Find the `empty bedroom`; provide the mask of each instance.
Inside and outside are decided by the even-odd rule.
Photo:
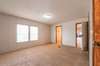
[[[90,42],[89,42],[91,37],[90,36],[90,23],[91,25],[90,18],[91,18],[89,12],[90,7],[89,6],[90,4],[88,0],[0,0],[0,66],[89,66],[92,61],[89,61],[91,57],[90,58],[90,53],[92,54],[90,50],[90,45],[89,47]]]

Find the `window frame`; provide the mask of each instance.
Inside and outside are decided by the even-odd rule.
[[[16,27],[16,43],[22,43],[31,41],[35,41],[39,40],[39,27],[33,25],[29,26],[31,25],[21,24],[17,24]],[[18,31],[18,25],[24,25],[28,27],[27,34],[28,34],[27,37],[28,35],[27,41],[23,40],[24,41],[18,41],[18,34],[17,29]],[[37,29],[37,39],[35,40],[31,40],[31,27],[36,27]]]

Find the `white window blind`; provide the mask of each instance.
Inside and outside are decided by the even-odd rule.
[[[21,42],[28,41],[28,36],[29,38],[28,34],[29,36],[29,30],[27,25],[25,25],[17,24],[17,42]]]
[[[38,27],[32,26],[30,26],[30,38],[31,42],[33,40],[38,40]]]

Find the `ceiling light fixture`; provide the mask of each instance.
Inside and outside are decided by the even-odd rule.
[[[47,19],[51,19],[52,18],[52,14],[44,14],[43,17]]]

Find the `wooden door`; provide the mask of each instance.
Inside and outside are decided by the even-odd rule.
[[[100,66],[100,48],[99,47],[95,47],[94,50],[94,66]]]
[[[82,50],[87,51],[88,51],[88,22],[83,22],[82,25]]]
[[[62,33],[61,26],[56,26],[56,43],[57,47],[61,47],[62,39]]]
[[[94,6],[93,4],[94,10],[93,8],[93,13],[94,19],[93,17],[94,21],[93,23],[94,23],[93,27],[94,25],[94,39],[95,43],[94,44],[94,49],[93,47],[94,51],[94,66],[100,66],[100,0],[94,0]]]

